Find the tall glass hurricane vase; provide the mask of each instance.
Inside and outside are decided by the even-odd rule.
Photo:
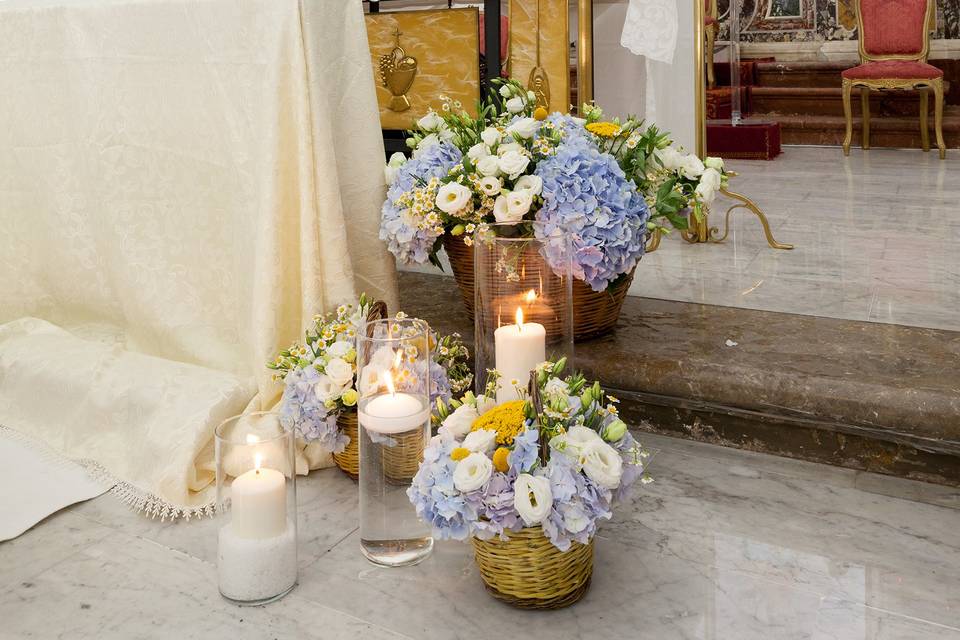
[[[536,365],[547,359],[565,357],[573,364],[573,322],[571,249],[569,241],[564,238],[551,238],[549,260],[543,243],[535,237],[530,223],[522,226],[501,224],[490,225],[478,231],[474,238],[475,308],[475,376],[480,389],[488,378],[489,371],[495,369],[499,375],[497,403],[520,399],[526,390],[530,372]]]
[[[220,593],[229,600],[240,605],[260,605],[282,597],[295,586],[297,579],[297,515],[294,431],[282,424],[278,413],[254,412],[233,417],[220,424],[215,432],[216,477],[218,516],[222,521],[218,536],[218,572]]]
[[[388,566],[403,566],[417,563],[429,555],[434,545],[429,528],[420,521],[406,494],[406,490],[417,470],[430,435],[430,367],[439,366],[431,361],[429,328],[425,322],[413,319],[393,320],[369,321],[357,341],[359,403],[358,407],[360,474],[360,532],[362,553],[373,563]]]

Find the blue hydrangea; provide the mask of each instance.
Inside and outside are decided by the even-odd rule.
[[[549,515],[541,524],[545,536],[561,551],[567,551],[574,541],[587,544],[596,532],[598,520],[612,517],[610,491],[598,486],[574,467],[574,459],[565,455],[552,455],[548,465],[537,473],[549,479],[553,498],[553,507]]]
[[[628,430],[621,439],[610,444],[620,453],[623,463],[623,470],[619,487],[613,493],[614,500],[619,501],[625,498],[637,480],[643,476],[645,469],[644,461],[640,456],[641,448]]]
[[[508,533],[517,531],[524,526],[519,514],[515,509],[513,484],[516,474],[507,474],[500,472],[494,472],[489,480],[479,492],[471,492],[481,494],[481,500],[479,504],[479,519],[474,523],[473,530],[474,535],[481,539],[490,539],[496,536],[505,540],[509,538]]]
[[[643,197],[626,177],[613,156],[599,151],[595,146],[571,134],[570,138],[558,146],[555,154],[539,162],[534,174],[543,179],[543,207],[536,213],[536,235],[544,244],[544,256],[556,271],[564,270],[568,237],[573,251],[572,263],[574,276],[583,280],[595,291],[603,291],[617,277],[633,268],[644,253],[649,210]]]
[[[508,462],[510,469],[510,473],[515,476],[521,473],[527,473],[531,471],[538,461],[539,445],[539,432],[537,428],[532,426],[529,421],[526,430],[514,437],[514,447],[508,456]]]
[[[382,207],[381,214],[382,218],[379,238],[386,242],[389,250],[404,263],[425,263],[438,236],[432,230],[416,228],[415,221],[407,219],[397,201],[405,192],[422,185],[420,181],[427,181],[432,177],[442,178],[447,176],[449,171],[462,157],[461,151],[447,142],[441,142],[423,150],[418,157],[408,160],[397,172],[395,182],[387,189],[387,198]]]
[[[342,452],[351,439],[339,431],[337,425],[337,416],[329,411],[316,395],[315,386],[321,374],[312,366],[302,368],[296,368],[288,373],[284,380],[285,386],[279,409],[280,415],[285,424],[292,426],[305,441],[319,443],[323,448],[335,453]]]
[[[584,127],[585,121],[586,120],[558,112],[554,112],[547,117],[546,121],[552,124],[556,130],[560,130],[565,144],[582,144],[596,148],[596,144]]]
[[[457,463],[449,456],[457,444],[453,438],[441,435],[433,437],[424,451],[424,458],[406,493],[415,508],[418,517],[432,528],[433,536],[439,539],[465,540],[472,534],[472,522],[477,521],[482,499],[481,491],[462,494],[455,489],[453,482],[453,474]]]

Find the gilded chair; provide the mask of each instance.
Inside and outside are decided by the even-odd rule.
[[[846,123],[846,131],[843,146],[844,154],[849,155],[852,133],[851,93],[854,88],[860,88],[862,119],[862,148],[869,149],[870,123],[869,94],[871,90],[905,90],[918,89],[920,93],[920,122],[923,151],[929,151],[928,112],[928,94],[931,89],[934,94],[935,132],[940,158],[945,158],[945,146],[942,134],[943,90],[943,71],[927,63],[929,48],[929,26],[936,3],[931,0],[855,0],[859,29],[859,50],[861,65],[842,71],[843,104]]]
[[[715,84],[714,59],[714,51],[715,41],[719,25],[717,0],[704,0],[704,23],[705,45],[705,53],[707,80],[707,88],[714,88]]]

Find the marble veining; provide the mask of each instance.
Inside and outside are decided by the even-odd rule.
[[[504,606],[485,595],[468,546],[445,541],[423,565],[399,570],[376,568],[361,558],[358,547],[354,485],[335,470],[323,470],[301,481],[301,583],[290,596],[265,608],[241,609],[225,603],[216,592],[216,572],[206,539],[214,532],[207,522],[171,527],[125,512],[107,495],[57,514],[13,542],[0,544],[0,615],[1,638],[253,638],[276,637],[361,638],[475,638],[495,633],[530,638],[753,640],[960,640],[960,497],[953,489],[643,434],[642,439],[656,452],[651,465],[657,482],[640,490],[602,529],[596,545],[596,570],[591,590],[577,606],[556,612],[521,612]]]

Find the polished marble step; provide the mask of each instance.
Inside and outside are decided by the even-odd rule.
[[[843,116],[817,115],[761,115],[756,117],[763,119],[774,119],[781,124],[781,136],[783,144],[816,145],[841,145],[845,135],[845,120]],[[920,148],[921,142],[918,115],[904,117],[871,117],[871,146],[879,148],[883,147],[900,148]],[[945,109],[942,128],[945,143],[948,149],[960,148],[960,107],[950,105]],[[859,117],[855,117],[853,129],[853,146],[860,146],[860,137],[861,125]],[[933,118],[929,123],[931,145],[935,145],[935,137],[933,129]]]
[[[751,89],[751,113],[759,117],[774,117],[778,115],[823,115],[843,117],[842,89],[838,87],[770,87],[758,86]],[[873,119],[889,117],[918,117],[919,113],[920,95],[918,91],[870,92],[870,112]],[[854,113],[860,114],[861,104],[859,91],[853,91],[851,103]],[[934,102],[931,98],[928,102],[928,112],[932,123],[934,110]]]
[[[960,332],[628,297],[615,334],[577,345],[577,365],[621,397],[623,414],[642,429],[695,440],[947,484],[960,485]],[[473,334],[451,278],[403,272],[400,279],[403,310],[426,319],[440,332],[458,331],[468,338]]]

